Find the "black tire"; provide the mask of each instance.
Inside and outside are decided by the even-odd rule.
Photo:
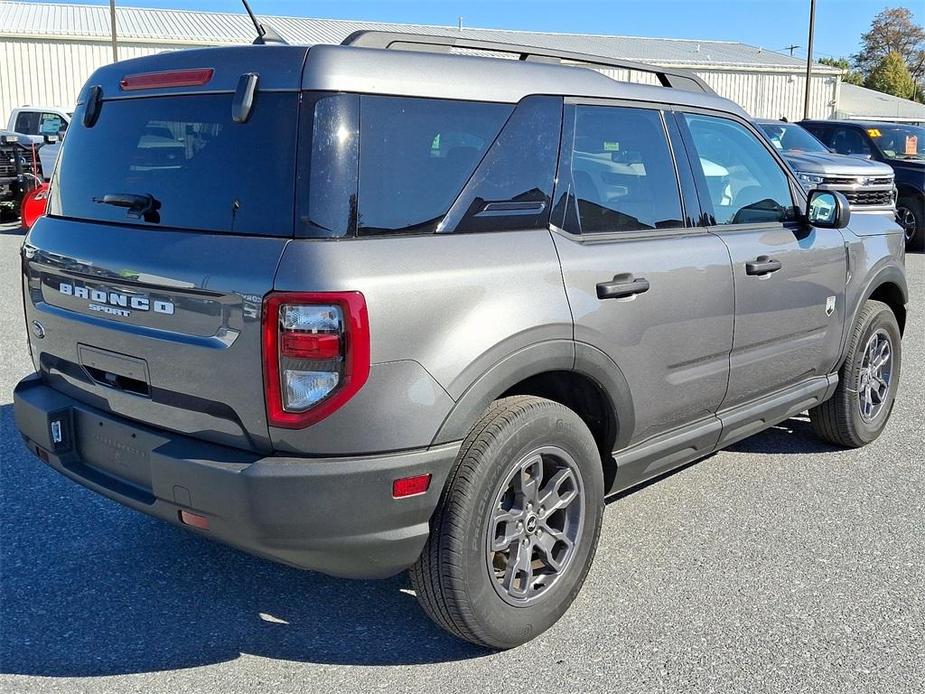
[[[906,241],[906,251],[925,252],[925,200],[912,198],[901,198],[897,203],[897,221],[903,227]]]
[[[434,622],[459,638],[488,648],[505,649],[525,643],[555,624],[578,594],[593,560],[601,527],[604,491],[600,455],[592,435],[582,420],[572,410],[552,401],[526,395],[499,399],[486,411],[464,441],[432,519],[430,537],[417,563],[410,570],[410,579],[422,608]],[[535,597],[518,605],[501,584],[506,579],[493,572],[506,573],[490,562],[499,557],[488,550],[499,526],[489,530],[504,507],[505,485],[532,479],[525,466],[517,467],[519,461],[527,460],[538,451],[553,451],[552,462],[563,452],[563,470],[574,464],[576,489],[583,498],[580,517],[569,530],[579,532],[560,573],[556,573],[547,588],[541,586],[547,579],[520,582],[519,588],[541,584]],[[535,529],[529,541],[526,536],[511,543],[509,551],[520,554],[519,543],[529,547],[528,564],[533,567],[534,541],[539,542]],[[512,502],[511,514],[526,509],[526,502]],[[537,470],[547,470],[547,457],[543,454]],[[557,512],[545,517],[550,525]],[[540,472],[540,480],[546,481],[545,472]]]
[[[882,302],[870,300],[864,304],[851,330],[847,356],[839,372],[839,383],[833,396],[825,402],[809,411],[810,417],[815,433],[823,439],[837,445],[854,448],[864,446],[877,438],[883,430],[892,411],[899,382],[901,366],[901,335],[896,317],[890,308]],[[890,340],[891,360],[888,384],[875,413],[868,417],[862,414],[862,401],[865,381],[862,374],[866,362],[865,357],[868,346],[875,335],[884,335]]]

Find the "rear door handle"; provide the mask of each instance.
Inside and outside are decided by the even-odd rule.
[[[747,275],[763,276],[777,271],[782,268],[782,264],[779,260],[773,259],[766,255],[762,255],[752,261],[746,262],[746,271]]]
[[[649,282],[645,278],[632,279],[632,274],[625,274],[621,275],[616,275],[612,281],[596,284],[597,296],[601,300],[605,299],[624,298],[644,293],[649,290],[650,286]]]

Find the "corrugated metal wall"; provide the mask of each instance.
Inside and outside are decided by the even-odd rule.
[[[755,118],[777,118],[785,117],[791,121],[803,119],[805,74],[723,70],[719,71],[705,71],[694,71],[721,96],[737,103]],[[811,79],[810,118],[826,119],[834,116],[839,79],[831,75],[813,75]],[[600,72],[618,80],[648,84],[658,84],[655,75],[633,71],[600,68]]]
[[[0,38],[0,127],[6,127],[11,109],[26,104],[57,106],[73,106],[79,91],[89,76],[97,67],[112,62],[112,50],[109,44],[98,42],[84,42],[53,40],[25,40]],[[119,43],[119,58],[126,59],[147,55],[178,47],[147,44]]]
[[[803,119],[805,83],[805,74],[796,74],[738,71],[697,72],[720,95],[736,102],[756,118],[786,118],[791,121]],[[810,118],[827,119],[834,115],[839,79],[831,75],[812,75],[811,80],[810,105]]]
[[[25,104],[72,106],[84,82],[96,68],[111,61],[111,47],[104,42],[2,38],[0,44],[0,125],[5,126],[11,108]],[[803,116],[804,75],[741,70],[705,71],[697,70],[698,74],[721,95],[736,102],[754,117],[799,119]],[[838,77],[830,75],[814,75],[812,81],[810,117],[829,118],[834,115],[839,83]],[[126,59],[185,47],[177,44],[119,43],[119,59]],[[624,70],[602,69],[603,73],[616,79],[647,83],[655,82],[652,75]]]

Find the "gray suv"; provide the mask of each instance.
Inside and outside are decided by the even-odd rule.
[[[601,64],[599,57],[436,37],[364,33],[341,45],[232,47],[164,53],[102,67],[83,90],[51,186],[49,210],[26,237],[22,251],[24,306],[35,372],[15,389],[15,420],[30,450],[55,471],[124,505],[281,563],[353,578],[387,577],[407,569],[420,604],[437,623],[463,639],[494,648],[515,647],[549,628],[567,610],[587,575],[600,534],[604,500],[808,409],[819,436],[843,446],[862,446],[879,436],[889,418],[899,380],[906,297],[902,232],[877,215],[853,215],[841,193],[805,190],[739,107],[716,96],[695,76],[642,65],[614,63],[654,74],[660,86],[623,83],[575,63]],[[486,56],[514,51],[518,61]]]

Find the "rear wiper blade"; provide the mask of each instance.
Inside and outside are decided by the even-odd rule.
[[[106,194],[101,197],[94,197],[92,202],[119,207],[127,208],[129,215],[153,223],[158,223],[160,219],[158,211],[161,206],[160,201],[150,194],[116,193],[118,194]]]

